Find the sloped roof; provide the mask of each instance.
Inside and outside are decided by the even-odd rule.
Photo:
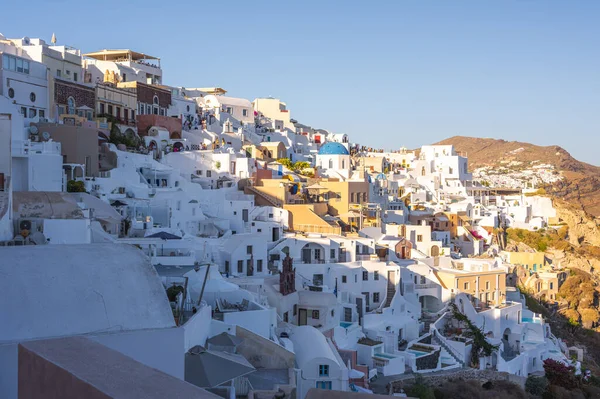
[[[6,342],[94,333],[175,327],[175,323],[164,289],[156,272],[145,255],[134,246],[111,244],[90,244],[86,245],[56,245],[0,247],[0,327],[0,342]]]
[[[243,339],[227,333],[228,332],[222,332],[222,333],[212,337],[207,340],[208,344],[219,346],[225,346],[236,347],[242,343]]]
[[[241,355],[217,351],[211,351],[196,345],[185,356],[185,381],[186,381],[199,387],[206,388],[216,387],[235,378],[254,372],[255,368]]]

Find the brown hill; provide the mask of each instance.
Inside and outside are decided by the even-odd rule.
[[[564,179],[546,188],[547,192],[555,198],[561,199],[595,217],[600,217],[600,167],[595,166],[576,160],[565,150],[558,146],[539,146],[527,143],[486,138],[479,138],[459,136],[455,136],[436,143],[442,145],[454,145],[455,149],[468,157],[471,169],[486,166],[500,166],[502,161],[519,161],[527,165],[535,162],[552,165],[563,175]]]

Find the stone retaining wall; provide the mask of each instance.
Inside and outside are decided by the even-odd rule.
[[[458,369],[457,371],[440,374],[420,374],[425,382],[432,387],[438,387],[450,380],[462,379],[465,380],[479,380],[483,382],[490,381],[508,381],[516,384],[524,388],[526,379],[525,377],[515,375],[504,372],[499,372],[491,370],[465,369]],[[394,392],[400,392],[401,388],[412,385],[415,381],[414,376],[405,379],[394,381],[390,384],[390,394]]]

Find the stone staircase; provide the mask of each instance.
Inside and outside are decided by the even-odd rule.
[[[246,186],[244,189],[245,194],[251,194],[255,196],[255,197],[259,197],[265,201],[270,205],[276,207],[282,207],[283,205],[282,201],[270,195],[264,193],[251,186]]]
[[[396,293],[396,287],[393,285],[388,285],[387,290],[386,300],[384,306],[385,307],[390,307],[392,301]]]
[[[436,334],[432,334],[432,343],[435,345],[439,345],[441,348],[441,352],[440,357],[443,359],[452,359],[457,363],[464,367],[464,361],[460,360],[453,352],[443,340],[439,339],[439,338]]]

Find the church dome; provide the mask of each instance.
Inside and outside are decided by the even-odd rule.
[[[321,155],[349,155],[348,151],[342,144],[334,142],[327,142],[320,148],[318,154]]]

